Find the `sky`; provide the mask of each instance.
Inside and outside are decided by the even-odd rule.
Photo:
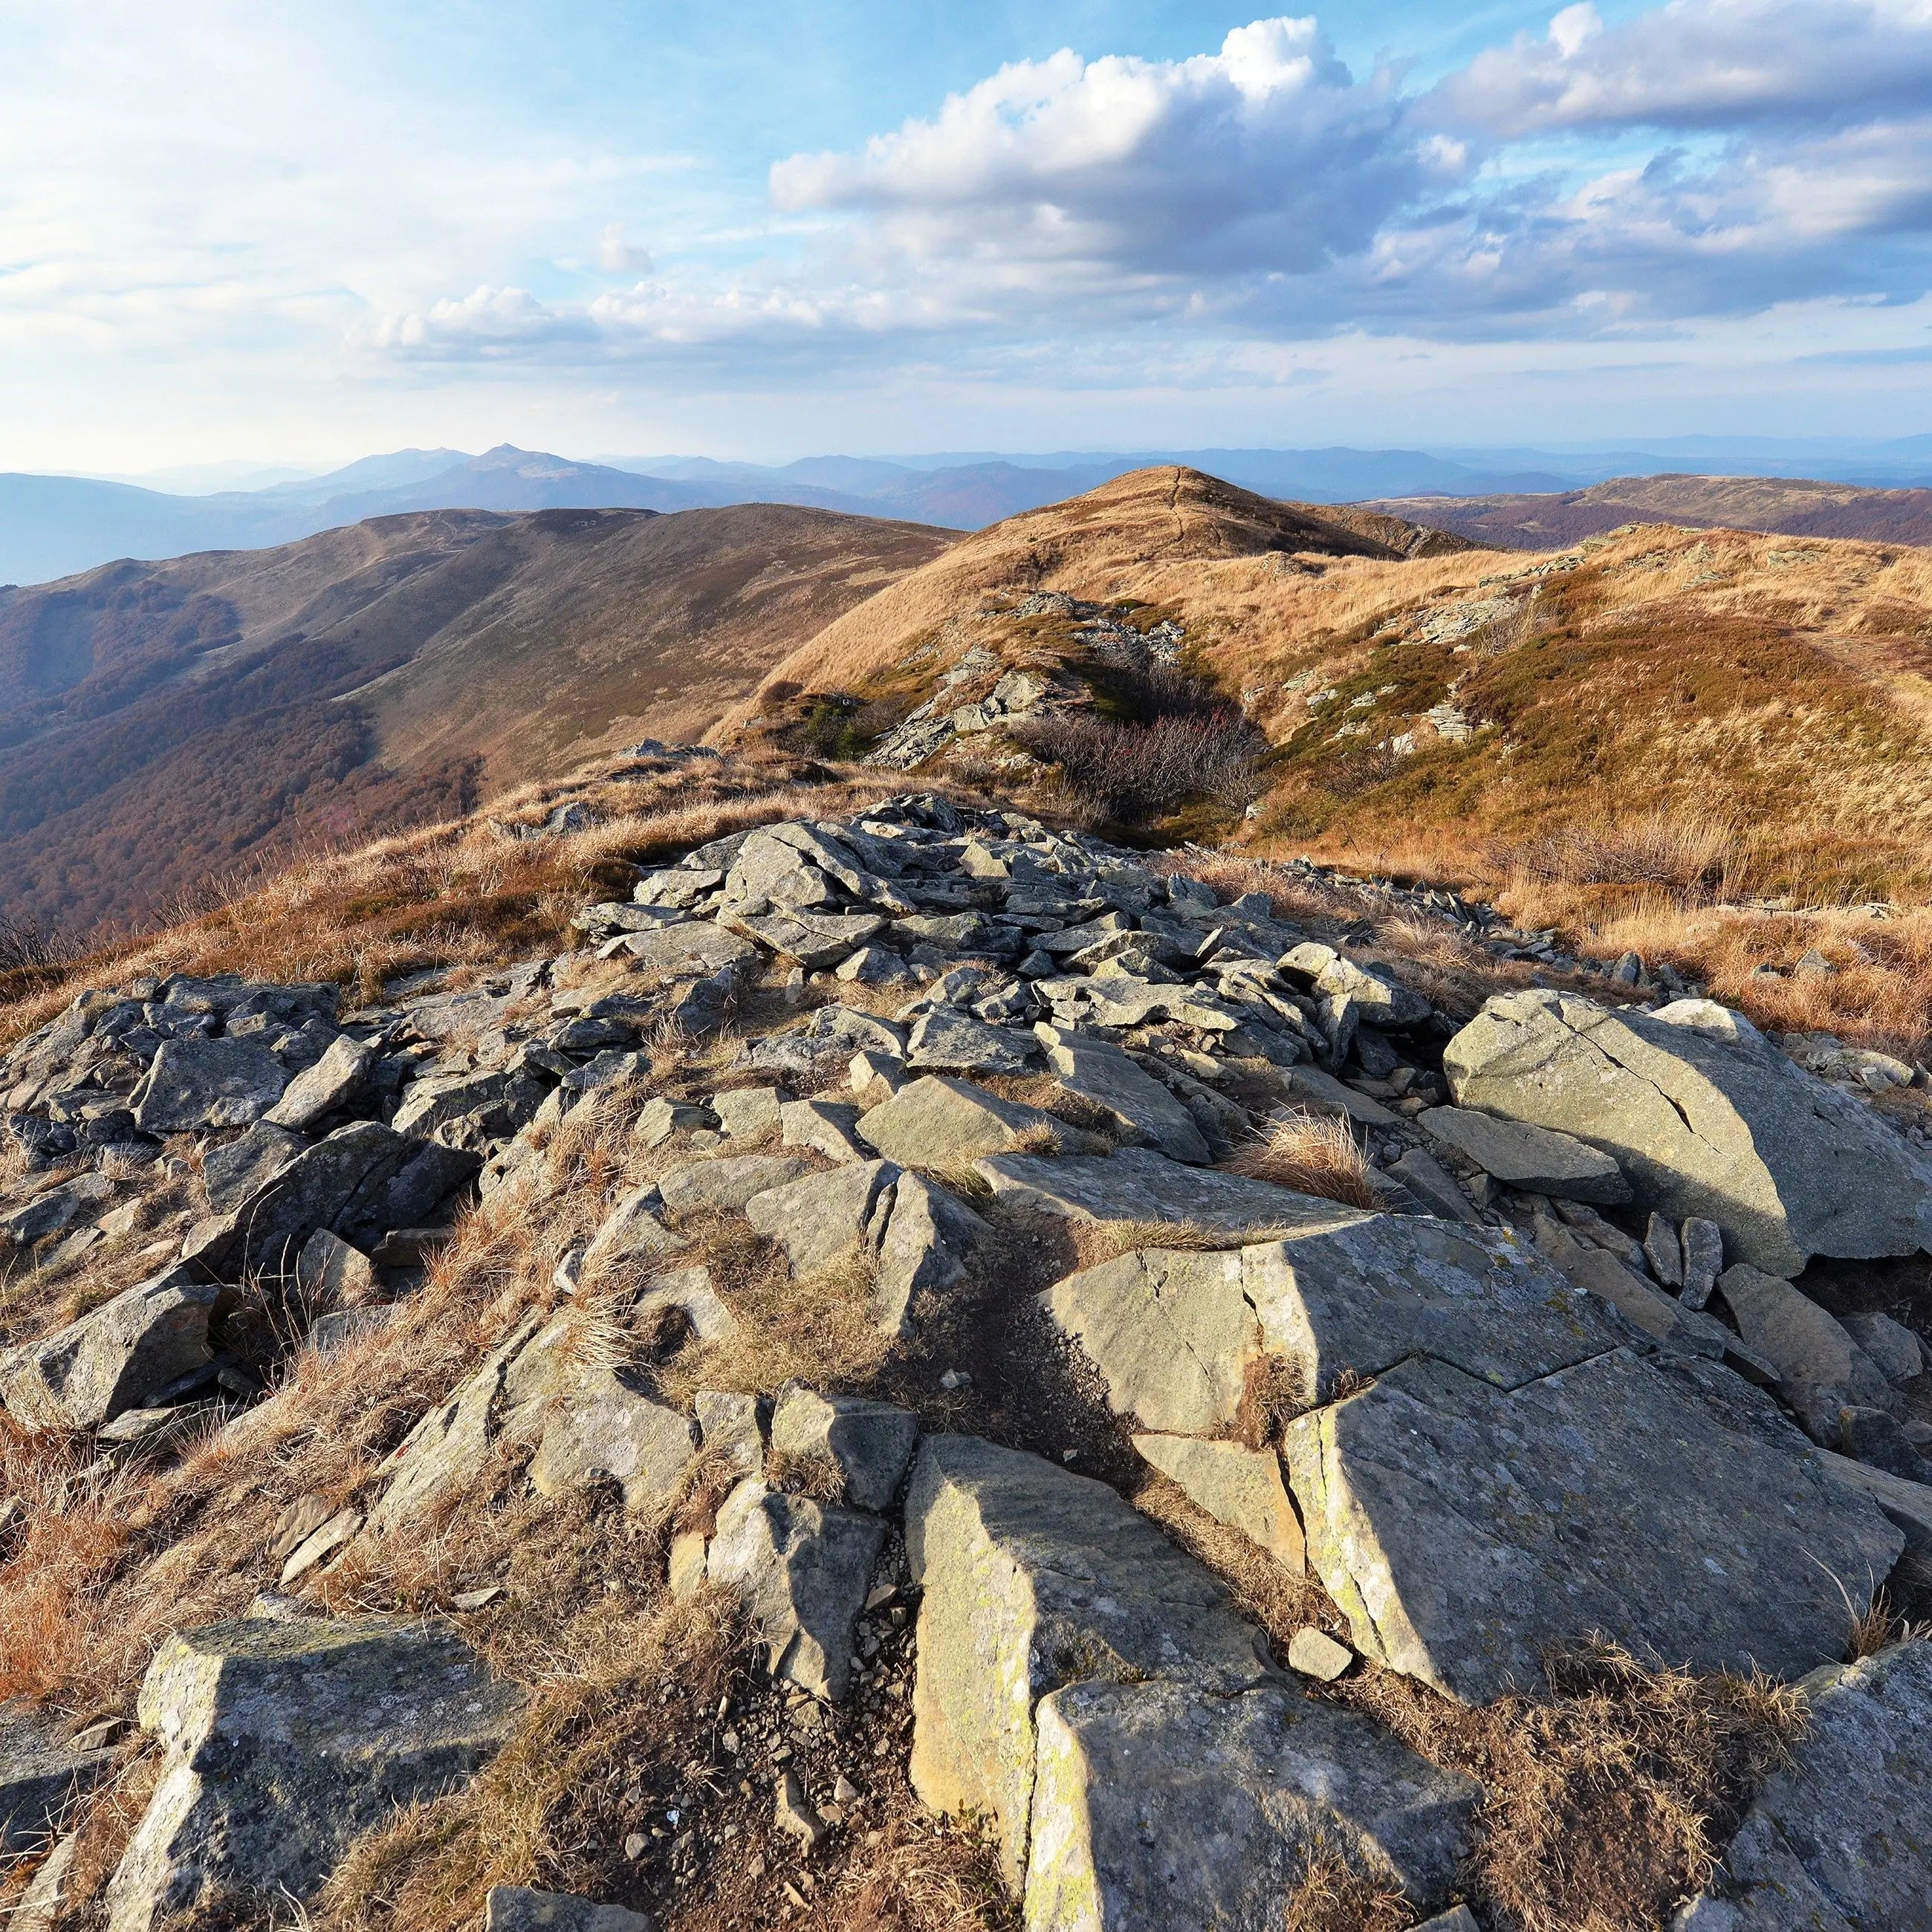
[[[686,453],[777,461],[818,452],[1530,444],[1700,434],[1885,437],[1932,429],[1932,0],[1610,0],[1567,6],[1372,0],[1282,16],[1198,0],[13,0],[0,14],[0,467],[120,473],[237,460],[322,466],[381,448],[511,442],[584,457]]]

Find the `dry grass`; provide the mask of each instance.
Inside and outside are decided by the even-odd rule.
[[[1498,1932],[1651,1932],[1707,1881],[1756,1786],[1787,1757],[1789,1742],[1803,1720],[1801,1694],[1763,1679],[1646,1668],[1617,1646],[1599,1641],[1551,1659],[1546,1698],[1510,1697],[1484,1710],[1459,1706],[1394,1674],[1370,1670],[1340,1681],[1332,1693],[1369,1711],[1431,1761],[1476,1776],[1486,1788],[1468,1890]]]
[[[1311,1849],[1304,1872],[1287,1904],[1282,1932],[1400,1932],[1414,1922],[1414,1909],[1398,1885],[1388,1878],[1371,1876],[1356,1869],[1339,1850],[1317,1845]]]
[[[1256,1138],[1220,1164],[1223,1170],[1357,1208],[1374,1211],[1382,1204],[1370,1165],[1347,1120],[1338,1117],[1316,1116],[1296,1109],[1279,1114],[1258,1130]]]

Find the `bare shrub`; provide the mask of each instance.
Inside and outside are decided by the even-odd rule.
[[[1221,1164],[1226,1170],[1306,1194],[1372,1211],[1381,1204],[1371,1168],[1346,1120],[1338,1117],[1314,1116],[1298,1108],[1275,1116],[1259,1130],[1255,1139]]]
[[[1744,842],[1736,827],[1718,818],[1700,815],[1676,816],[1658,813],[1605,827],[1563,826],[1517,843],[1496,847],[1494,856],[1504,867],[1539,882],[1580,886],[1652,886],[1702,900],[1733,896],[1740,890],[1748,861]]]
[[[1102,818],[1124,821],[1158,815],[1190,798],[1210,798],[1232,808],[1241,808],[1259,794],[1259,768],[1268,746],[1260,731],[1234,707],[1222,706],[1204,715],[1164,715],[1144,724],[1120,722],[1085,714],[1041,720],[1015,734],[1032,755],[1058,768],[1063,782],[1076,800]]]

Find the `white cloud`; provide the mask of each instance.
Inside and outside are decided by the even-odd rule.
[[[968,278],[987,273],[1018,287],[1080,286],[1102,275],[1221,276],[1262,272],[1303,273],[1365,245],[1393,210],[1460,172],[1461,151],[1403,129],[1402,105],[1384,76],[1356,82],[1312,20],[1267,19],[1233,31],[1216,53],[1171,62],[1112,56],[1085,62],[1071,52],[1007,67],[945,104],[937,116],[872,139],[860,154],[795,156],[772,169],[772,196],[781,208],[857,213],[871,224],[868,239],[879,254]]]
[[[1636,126],[1705,130],[1758,122],[1786,124],[1844,117],[1871,120],[1891,112],[1922,111],[1932,86],[1932,0],[1672,0],[1606,29],[1591,5],[1572,6],[1555,15],[1546,37],[1520,36],[1508,46],[1486,51],[1432,91],[1420,107],[1425,118],[1502,138]]]
[[[608,274],[649,274],[654,265],[647,250],[627,241],[622,223],[608,224],[601,232],[598,251],[598,267]]]

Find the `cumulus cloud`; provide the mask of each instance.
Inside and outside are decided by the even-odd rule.
[[[1454,143],[1406,130],[1402,104],[1385,76],[1356,82],[1312,20],[1268,19],[1234,30],[1216,52],[1173,62],[1111,56],[1084,62],[1072,52],[1009,66],[946,104],[938,115],[874,138],[860,154],[795,156],[772,169],[772,197],[782,209],[854,212],[871,218],[884,246],[920,262],[980,264],[1030,282],[1054,270],[1102,263],[1110,272],[1162,276],[1306,272],[1364,245],[1394,209],[1459,176],[1464,158]]]
[[[1555,15],[1544,37],[1520,36],[1509,46],[1486,50],[1419,103],[1420,118],[1500,138],[1633,126],[1708,130],[1752,123],[1791,125],[1846,118],[1871,121],[1894,112],[1923,113],[1932,87],[1932,0],[1670,0],[1670,3],[1606,28],[1593,4],[1571,5]]]
[[[630,242],[626,238],[621,223],[610,223],[602,230],[597,252],[599,268],[608,274],[649,274],[653,265],[648,251]]]
[[[1490,50],[1424,93],[1405,93],[1393,71],[1352,74],[1313,19],[1262,18],[1228,33],[1217,50],[1172,62],[1071,52],[1012,64],[850,152],[793,155],[770,169],[770,200],[804,238],[762,268],[656,273],[615,226],[605,231],[601,261],[635,286],[548,308],[521,289],[488,287],[392,319],[380,345],[402,356],[651,361],[716,356],[829,363],[866,353],[995,358],[1138,330],[1184,362],[1184,341],[1293,340],[1355,329],[1448,340],[1641,333],[1822,298],[1910,301],[1932,286],[1932,0],[1671,0],[1612,26],[1586,3],[1555,12],[1545,32]]]

